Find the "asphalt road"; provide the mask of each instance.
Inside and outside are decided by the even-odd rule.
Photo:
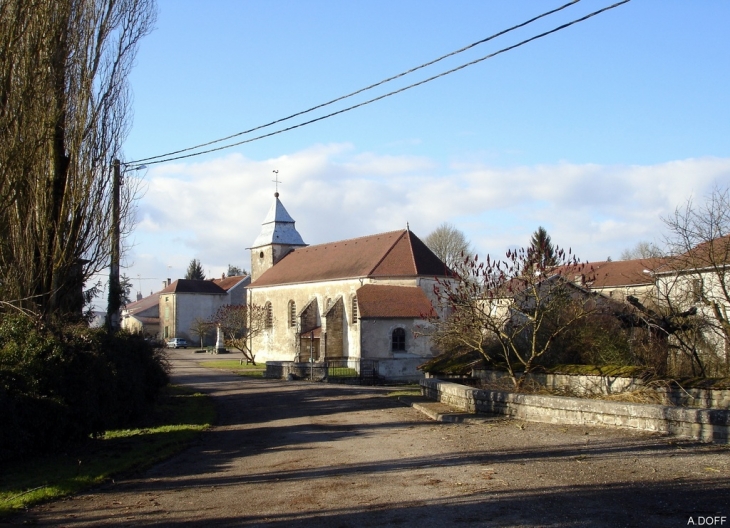
[[[295,526],[353,527],[368,526],[426,527],[433,526],[578,527],[730,525],[730,448],[610,429],[538,424],[493,417],[482,424],[444,424],[431,421],[412,408],[387,395],[393,388],[358,387],[244,378],[196,365],[200,357],[183,350],[171,352],[174,382],[193,386],[215,398],[220,422],[190,449],[138,476],[117,481],[77,497],[44,505],[12,519],[11,523],[44,526],[168,526],[172,527]]]

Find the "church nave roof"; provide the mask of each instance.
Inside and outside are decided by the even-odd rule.
[[[251,287],[299,283],[362,277],[383,277],[447,276],[451,273],[442,261],[414,234],[409,230],[395,231],[346,240],[305,247],[297,248],[268,270],[252,283]]]

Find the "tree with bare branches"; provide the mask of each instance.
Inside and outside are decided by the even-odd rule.
[[[633,260],[642,259],[659,258],[665,256],[663,250],[654,243],[646,241],[640,241],[633,248],[627,249],[621,252],[620,260]]]
[[[424,242],[434,253],[437,256],[451,269],[456,269],[471,253],[471,246],[464,233],[453,225],[445,222],[440,225],[431,233],[425,238]]]
[[[251,343],[254,338],[259,335],[267,328],[268,311],[266,307],[253,304],[251,305],[227,305],[220,308],[212,318],[211,322],[215,327],[220,327],[224,337],[226,346],[238,349],[243,354],[243,359],[255,365],[255,356],[251,348]]]
[[[436,344],[442,347],[478,350],[488,363],[501,363],[507,370],[516,388],[520,388],[525,377],[520,375],[530,373],[550,349],[552,344],[575,323],[591,314],[596,308],[596,296],[581,286],[585,283],[587,270],[571,252],[555,247],[549,267],[546,259],[536,259],[533,248],[509,250],[504,260],[469,258],[460,275],[453,279],[440,281],[435,291],[450,313],[446,318],[432,320],[435,330],[432,336]]]
[[[200,341],[201,350],[204,346],[204,341],[207,336],[211,333],[215,325],[211,322],[197,316],[192,322],[190,329],[192,334],[197,335]]]
[[[673,256],[669,258],[666,265],[656,273],[658,301],[672,313],[682,313],[692,309],[696,310],[696,330],[693,334],[693,357],[704,375],[727,375],[730,371],[730,188],[715,187],[702,203],[697,204],[691,198],[670,216],[663,219],[668,229],[666,244]]]
[[[0,190],[0,303],[48,317],[81,312],[83,283],[110,264],[110,209],[113,175],[112,160],[119,157],[129,125],[129,91],[127,81],[140,39],[152,29],[156,11],[154,0],[3,0],[0,4]],[[129,231],[133,219],[132,207],[136,191],[135,181],[129,178],[123,187],[121,204],[122,234]]]

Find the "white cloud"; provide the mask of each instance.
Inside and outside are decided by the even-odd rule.
[[[382,156],[375,153],[360,153],[350,144],[318,145],[279,158],[258,161],[236,154],[201,163],[173,164],[151,169],[147,176],[148,191],[139,205],[139,223],[134,236],[137,246],[129,253],[130,275],[161,278],[182,276],[191,258],[198,258],[212,275],[219,276],[229,263],[249,267],[248,245],[255,239],[273,199],[273,170],[279,170],[281,201],[297,222],[297,227],[307,243],[318,243],[404,228],[407,221],[415,233],[424,237],[444,220],[464,230],[479,252],[500,255],[510,246],[524,245],[538,225],[544,225],[557,245],[570,246],[581,258],[595,260],[618,255],[641,240],[659,240],[663,228],[660,217],[666,215],[692,195],[702,198],[714,183],[730,183],[730,158],[687,159],[649,166],[613,166],[561,164],[494,168],[486,164],[453,164],[445,167],[430,159],[407,156]]]

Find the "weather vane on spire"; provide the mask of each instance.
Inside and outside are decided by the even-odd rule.
[[[273,173],[275,173],[275,179],[271,181],[275,182],[275,197],[279,198],[277,197],[279,196],[278,189],[278,184],[281,183],[278,179],[278,175],[279,171],[277,170],[273,170]]]

